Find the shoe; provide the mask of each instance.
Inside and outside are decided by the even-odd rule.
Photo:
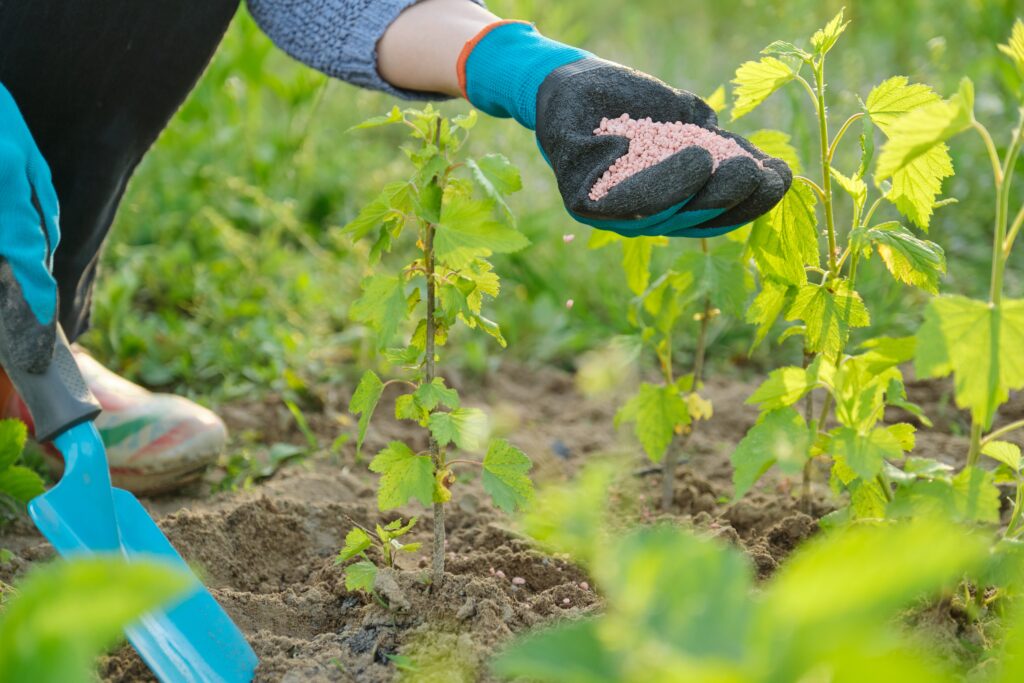
[[[185,398],[168,394],[154,393],[111,372],[75,344],[71,349],[86,382],[104,410],[94,422],[105,444],[113,484],[139,495],[151,495],[173,491],[200,478],[209,465],[216,461],[227,440],[226,426],[215,413]],[[28,410],[0,370],[0,417],[17,417],[33,428]],[[63,474],[63,458],[52,445],[46,444],[40,450],[57,475]]]

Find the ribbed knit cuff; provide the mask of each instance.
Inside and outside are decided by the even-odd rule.
[[[543,36],[529,23],[514,21],[500,21],[487,26],[465,45],[458,63],[459,81],[467,100],[476,107],[493,116],[514,118],[525,127],[534,131],[536,125],[536,98],[540,85],[551,72],[560,67],[593,55],[586,51],[551,40]]]

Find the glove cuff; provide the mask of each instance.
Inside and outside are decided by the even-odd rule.
[[[594,55],[589,52],[548,39],[537,32],[533,25],[526,22],[505,20],[489,24],[464,45],[457,64],[458,79],[463,96],[473,105],[486,113],[496,117],[513,118],[532,131],[536,126],[537,94],[541,84],[549,74],[560,67]]]

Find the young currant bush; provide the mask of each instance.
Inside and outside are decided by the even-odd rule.
[[[363,590],[369,593],[373,591],[377,573],[377,567],[365,552],[376,545],[385,567],[394,568],[396,552],[417,552],[422,545],[418,542],[403,544],[398,539],[408,533],[416,524],[418,518],[414,517],[404,524],[401,518],[395,520],[382,527],[378,524],[373,535],[367,530],[357,525],[350,530],[346,537],[345,545],[336,558],[335,565],[344,564],[358,557],[359,561],[347,565],[345,569],[345,586],[348,591]]]
[[[662,509],[669,510],[673,501],[675,473],[680,453],[699,420],[711,418],[713,411],[712,403],[700,394],[711,322],[723,312],[741,318],[744,304],[753,284],[753,279],[744,262],[742,243],[726,239],[712,246],[707,239],[700,240],[700,250],[687,249],[663,272],[652,280],[651,259],[653,248],[667,246],[667,238],[642,237],[627,239],[605,232],[594,232],[588,244],[592,249],[619,241],[623,249],[623,265],[628,285],[635,295],[627,317],[636,330],[642,346],[652,351],[657,360],[661,381],[656,383],[643,382],[616,415],[615,424],[632,423],[636,437],[650,460],[662,467]],[[677,339],[676,334],[695,334],[696,340],[692,366],[686,374],[678,375],[674,355]],[[689,319],[696,323],[696,331],[681,323]]]
[[[899,406],[929,424],[919,409],[907,401],[899,365],[914,358],[916,339],[879,337],[865,341],[856,355],[846,352],[852,330],[869,325],[869,312],[857,290],[859,266],[876,252],[895,281],[935,294],[946,266],[942,247],[914,233],[898,216],[926,232],[935,209],[949,202],[938,200],[943,180],[954,173],[944,136],[925,148],[904,122],[929,110],[961,111],[972,96],[968,83],[950,100],[944,101],[929,87],[896,75],[874,88],[856,111],[831,136],[826,101],[826,57],[848,25],[841,12],[811,38],[809,51],[781,40],[768,45],[759,61],[742,64],[736,72],[733,119],[748,114],[779,88],[793,83],[809,95],[819,140],[820,182],[805,177],[785,134],[774,132],[755,142],[791,163],[797,176],[791,190],[774,210],[753,224],[747,245],[759,272],[760,289],[747,313],[747,320],[758,326],[754,345],[762,341],[779,317],[794,323],[781,334],[779,342],[799,334],[803,339],[805,364],[775,369],[747,402],[758,405],[760,418],[733,452],[735,495],[739,498],[774,464],[787,474],[803,473],[804,503],[808,502],[812,460],[830,457],[833,489],[849,491],[852,505],[842,515],[879,517],[893,497],[891,462],[900,460],[914,447],[915,427],[908,423],[880,426],[885,406]],[[846,174],[833,165],[841,141],[859,123],[861,158],[856,168]],[[948,493],[971,491],[988,474],[972,468],[946,479]],[[835,188],[851,196],[852,210],[846,221],[836,214]],[[876,133],[889,140],[877,163],[872,188],[867,177],[874,155]],[[992,505],[963,507],[965,517],[989,519],[998,512]],[[916,152],[895,165],[892,150],[899,144]]]
[[[996,478],[1016,485],[1016,494],[1006,535],[1015,539],[1024,533],[1024,487],[1020,446],[1000,438],[1024,426],[1024,419],[1009,423],[989,433],[1000,406],[1008,400],[1010,392],[1024,388],[1024,363],[1020,359],[1024,336],[1024,300],[1004,297],[1004,274],[1016,240],[1024,224],[1024,206],[1020,206],[1011,222],[1011,185],[1024,138],[1024,20],[1016,19],[1007,44],[997,46],[1013,63],[1018,81],[1014,106],[1018,111],[1018,120],[1001,159],[989,130],[974,117],[972,84],[965,78],[959,97],[949,102],[931,102],[897,119],[893,124],[894,133],[880,152],[879,177],[893,177],[943,149],[945,141],[960,132],[972,130],[980,135],[991,162],[994,178],[995,206],[989,296],[987,301],[947,294],[931,299],[917,337],[916,372],[923,377],[953,376],[956,405],[971,412],[970,448],[967,457],[968,469],[975,470],[982,454],[1000,463]],[[992,474],[986,473],[978,476],[989,498],[999,502],[992,485]]]
[[[449,458],[450,450],[481,451],[488,429],[483,411],[462,406],[456,389],[448,386],[438,370],[439,354],[456,324],[486,332],[502,346],[506,345],[498,324],[482,315],[483,303],[499,294],[499,278],[487,256],[520,250],[530,242],[518,230],[504,196],[521,188],[519,173],[503,155],[489,154],[478,159],[464,158],[459,152],[477,118],[475,111],[449,120],[428,105],[424,110],[394,108],[389,114],[368,120],[356,129],[397,124],[407,126],[412,143],[401,148],[415,169],[407,180],[391,183],[343,229],[355,240],[372,239],[368,257],[374,272],[362,282],[363,296],[352,305],[352,316],[375,330],[385,360],[404,370],[404,376],[384,383],[373,370],[366,370],[353,395],[348,409],[358,415],[357,450],[361,449],[371,417],[386,386],[396,383],[409,389],[395,400],[395,418],[417,422],[427,433],[429,447],[421,452],[400,441],[392,441],[370,462],[370,469],[380,475],[378,498],[380,510],[390,510],[415,500],[433,508],[433,582],[439,586],[444,572],[444,504],[451,499],[455,465],[471,465],[481,470],[483,486],[497,506],[509,512],[527,503],[534,492],[528,474],[532,465],[527,455],[501,438],[491,441],[482,460]],[[417,253],[401,265],[385,269],[380,258],[394,247],[402,235],[412,233]],[[406,321],[413,329],[404,346],[392,345]]]

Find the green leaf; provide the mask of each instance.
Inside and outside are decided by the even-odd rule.
[[[1000,508],[1000,494],[995,482],[995,473],[976,467],[966,467],[953,478],[953,486],[957,508],[959,516],[962,520],[994,524],[998,524],[1000,520],[999,512]]]
[[[0,420],[0,472],[17,462],[23,451],[27,438],[27,428],[25,423],[18,419],[10,418]]]
[[[981,452],[985,455],[1009,467],[1015,471],[1020,471],[1022,455],[1020,446],[1010,442],[996,440],[986,443],[982,448]]]
[[[723,85],[719,85],[712,94],[704,98],[706,104],[717,114],[723,112],[727,107],[727,96],[725,88]]]
[[[524,453],[503,439],[497,439],[492,441],[483,460],[483,470],[482,481],[484,489],[492,498],[496,506],[508,513],[514,512],[516,508],[523,509],[534,497],[534,487],[528,475],[533,463]]]
[[[505,195],[513,193],[522,189],[522,181],[518,170],[504,155],[495,153],[486,155],[477,160],[470,159],[465,162],[467,167],[471,170],[474,180],[488,198],[495,202],[501,207],[512,224],[515,225],[515,216],[505,201]]]
[[[634,432],[649,458],[656,463],[662,459],[676,432],[676,428],[690,423],[690,416],[686,402],[675,386],[658,385],[649,383],[642,383],[637,394],[626,403],[616,416],[616,424],[623,422],[634,422]]]
[[[748,431],[731,455],[733,467],[734,500],[739,500],[772,465],[778,463],[785,473],[799,472],[810,455],[811,436],[804,418],[790,406],[762,414],[760,421]]]
[[[17,586],[17,591],[0,614],[0,681],[37,681],[84,682],[94,680],[94,658],[122,637],[123,629],[143,615],[182,594],[195,584],[195,579],[180,569],[163,562],[136,559],[130,562],[114,557],[79,557],[74,559],[37,566]]]
[[[403,115],[397,104],[387,114],[369,118],[362,122],[349,128],[346,132],[356,130],[373,128],[396,123],[403,120]]]
[[[758,61],[747,61],[739,67],[732,82],[735,86],[732,117],[734,121],[752,111],[778,89],[795,78],[796,72],[787,64],[772,56],[766,56]]]
[[[811,59],[812,55],[806,51],[791,43],[786,41],[776,40],[760,51],[762,55],[766,55],[780,57],[794,57],[806,62]]]
[[[378,491],[378,505],[381,510],[387,510],[404,505],[414,498],[427,507],[432,505],[434,484],[433,465],[429,456],[415,454],[405,443],[393,441],[375,456],[369,466],[370,470],[381,475]]]
[[[857,231],[853,237],[854,241],[862,241],[875,247],[889,271],[895,279],[909,285],[917,286],[931,293],[938,293],[939,276],[945,273],[946,265],[944,252],[938,244],[918,238],[906,228],[893,220],[873,227]]]
[[[973,419],[988,430],[999,406],[1009,399],[1009,391],[1024,388],[1024,357],[1020,352],[1021,341],[1024,337],[1024,300],[1003,300],[999,307],[953,294],[932,299],[925,312],[925,319],[917,335],[918,351],[915,365],[918,375],[924,377],[942,377],[953,373],[956,403],[961,408],[970,410]]]
[[[734,316],[738,317],[743,314],[748,292],[753,287],[752,278],[743,261],[744,245],[734,242],[724,241],[707,252],[692,250],[684,253],[677,261],[674,269],[693,281],[687,292],[692,299],[708,297],[714,306]]]
[[[749,323],[758,325],[751,350],[761,343],[783,311],[792,303],[796,288],[766,276],[761,283],[761,289],[747,309],[745,319]]]
[[[390,218],[398,216],[396,212],[406,210],[411,204],[411,184],[405,181],[386,184],[380,194],[362,208],[358,215],[342,228],[342,233],[351,236],[354,242],[361,240]]]
[[[460,404],[458,393],[455,389],[446,386],[444,378],[436,376],[431,383],[423,383],[416,390],[413,395],[418,404],[428,411],[432,411],[439,405],[443,405],[451,409],[457,409]]]
[[[1011,59],[1020,77],[1024,80],[1024,20],[1018,17],[1014,23],[1010,37],[1006,44],[1002,44],[998,45],[998,49],[1004,54]]]
[[[875,87],[868,96],[865,104],[866,110],[873,123],[888,137],[892,133],[894,124],[903,115],[923,106],[938,102],[942,99],[930,86],[922,84],[909,84],[906,76],[894,76]]]
[[[572,621],[541,629],[519,638],[498,654],[492,665],[493,671],[500,677],[552,683],[616,683],[622,679],[617,674],[617,656],[612,652],[607,650],[601,639],[598,619],[591,617]]]
[[[410,420],[425,423],[430,414],[416,402],[412,394],[404,394],[397,397],[395,403],[395,418],[399,420]]]
[[[771,371],[768,377],[745,402],[748,404],[759,405],[759,410],[768,411],[795,404],[819,385],[818,378],[818,363],[806,368],[791,366],[783,367]]]
[[[363,375],[349,403],[348,409],[350,413],[359,415],[357,438],[357,458],[361,453],[361,447],[364,441],[368,426],[385,386],[375,372],[368,369]]]
[[[364,552],[371,547],[372,543],[371,539],[367,533],[357,526],[350,530],[346,536],[344,547],[339,553],[335,561],[336,564],[343,563]]]
[[[821,56],[827,53],[835,44],[840,36],[846,29],[850,22],[843,22],[845,9],[841,9],[837,15],[823,28],[815,32],[811,39],[811,43],[814,48],[816,56]]]
[[[799,286],[807,283],[805,265],[820,266],[820,259],[818,249],[817,221],[815,213],[816,198],[810,189],[801,183],[795,183],[777,206],[754,222],[749,241],[749,247],[762,275],[771,277],[782,283]]]
[[[802,167],[797,150],[791,143],[791,136],[784,132],[776,130],[768,130],[764,129],[756,131],[748,136],[748,141],[768,155],[781,159],[789,166],[793,174],[802,174]]]
[[[904,216],[926,231],[930,226],[930,219],[937,204],[936,199],[941,192],[942,180],[954,174],[952,162],[947,146],[943,143],[933,147],[894,173],[891,188],[886,196]]]
[[[878,181],[888,178],[908,164],[972,125],[973,119],[973,87],[965,79],[959,93],[948,101],[939,101],[919,107],[895,120],[890,127],[889,137],[879,156],[876,174]]]
[[[868,188],[866,183],[859,177],[850,177],[843,174],[834,167],[830,167],[829,170],[832,177],[843,190],[859,205],[863,205],[866,199]]]
[[[653,247],[667,245],[667,238],[661,237],[638,237],[631,239],[622,240],[623,257],[622,266],[626,275],[627,284],[633,293],[639,295],[645,291],[650,281],[650,273],[649,268]]]
[[[44,483],[38,474],[33,470],[23,466],[12,466],[0,471],[0,491],[20,502],[26,504],[31,500],[45,491]]]
[[[864,435],[848,427],[841,427],[832,434],[831,445],[833,454],[843,458],[848,466],[861,478],[867,480],[872,479],[882,471],[884,461],[901,459],[903,455],[903,444],[898,437],[900,432],[895,433],[883,427],[876,428]]]
[[[476,258],[489,256],[493,253],[508,253],[517,251],[529,245],[529,240],[520,232],[494,219],[493,202],[476,200],[463,196],[450,185],[445,188],[440,220],[435,232],[434,247],[438,261],[456,270],[466,268]]]
[[[917,345],[917,341],[914,336],[896,338],[890,337],[875,337],[864,342],[861,346],[866,351],[857,356],[865,365],[869,373],[877,375],[891,368],[912,360],[915,356]]]
[[[431,414],[428,425],[432,434],[441,447],[453,443],[460,449],[473,452],[480,450],[488,431],[488,426],[486,416],[481,410],[473,408],[459,408],[446,412],[436,412]]]
[[[395,334],[401,321],[405,319],[408,309],[408,303],[403,282],[400,276],[380,273],[365,279],[362,284],[363,295],[351,306],[350,313],[355,320],[365,323],[377,332],[379,347],[384,349]]]
[[[793,304],[787,314],[787,320],[803,320],[806,326],[805,336],[807,351],[821,353],[834,358],[847,343],[851,328],[867,326],[870,322],[868,311],[858,293],[845,286],[838,286],[835,292],[815,284],[805,284],[799,289]]]
[[[345,587],[347,591],[353,592],[359,590],[369,593],[373,591],[377,572],[377,568],[372,562],[364,560],[350,565],[345,569]]]

